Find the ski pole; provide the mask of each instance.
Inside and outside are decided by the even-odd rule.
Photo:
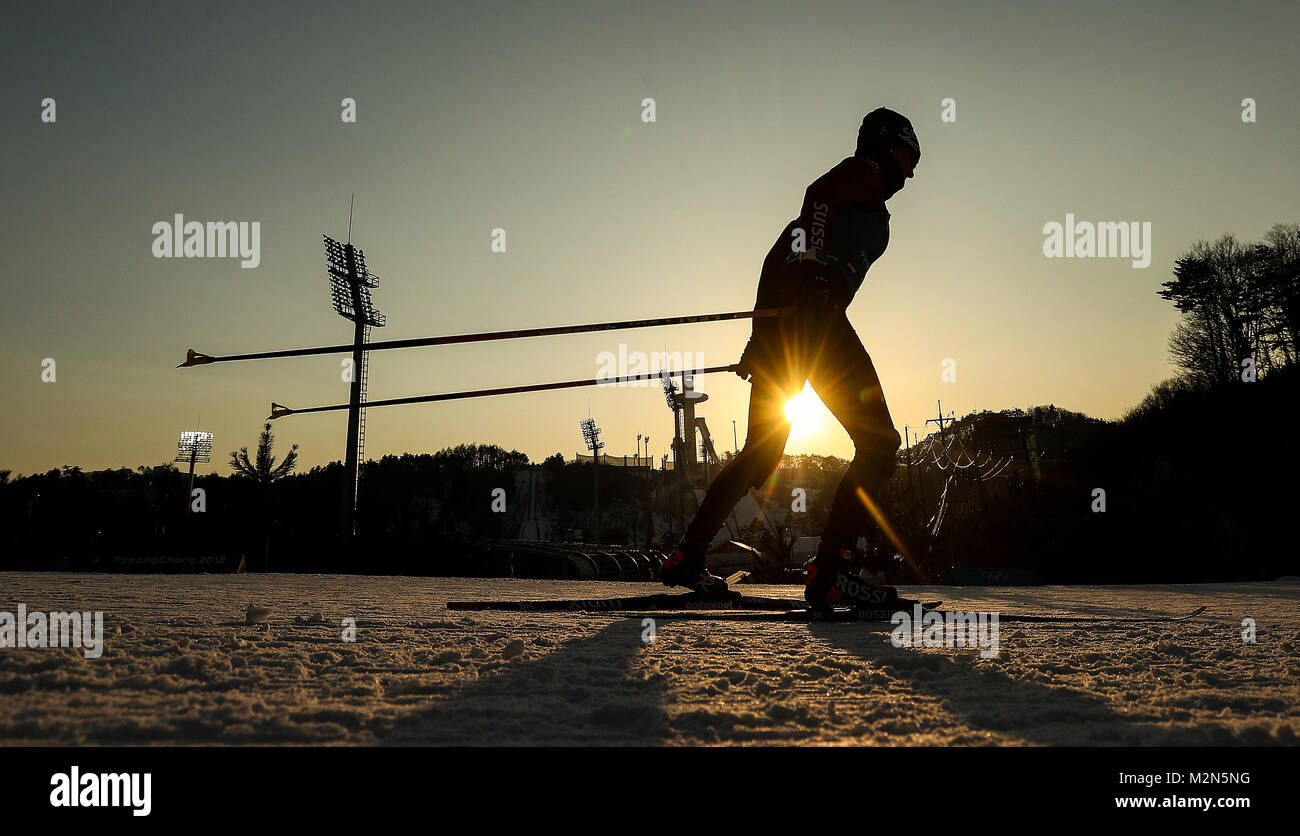
[[[717,366],[694,370],[648,373],[624,377],[575,380],[561,382],[526,385],[390,399],[366,402],[360,405],[365,408],[394,405],[434,402],[519,393],[602,385],[611,385],[670,376],[680,376],[684,374],[705,374],[732,371],[738,369],[738,364]],[[286,415],[345,410],[349,409],[350,404],[342,404],[295,409],[273,402],[268,420],[275,419]]]
[[[510,339],[685,324],[773,317],[784,315],[784,309],[765,309],[758,310],[687,316],[539,328],[372,342],[364,345],[366,351],[469,343]],[[179,368],[222,362],[353,352],[356,348],[352,343],[319,347],[282,350],[223,356],[205,354],[189,348],[185,362],[178,364]]]

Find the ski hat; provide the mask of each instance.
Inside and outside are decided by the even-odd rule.
[[[919,142],[910,121],[900,113],[881,107],[866,115],[859,130],[856,151],[856,156],[866,156],[887,142],[896,142],[913,150],[915,161],[919,161],[920,153]]]

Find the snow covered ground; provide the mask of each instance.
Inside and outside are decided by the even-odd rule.
[[[983,660],[976,650],[894,648],[886,625],[658,621],[656,641],[643,644],[641,620],[598,615],[446,611],[446,600],[607,596],[662,591],[654,584],[464,579],[280,575],[149,576],[0,573],[0,611],[103,610],[106,644],[102,658],[88,659],[77,649],[0,648],[0,744],[511,744],[1296,745],[1300,727],[1300,583],[1125,587],[911,588],[927,600],[942,598],[948,608],[1016,613],[1144,614],[1184,612],[1206,603],[1212,609],[1191,623],[1091,626],[1002,624],[1000,656]],[[267,629],[243,624],[249,602],[273,608]],[[799,596],[797,587],[752,587],[746,593]],[[342,642],[340,621],[357,619],[356,642]],[[1243,644],[1241,622],[1255,619],[1258,641]],[[320,610],[327,624],[298,624]]]

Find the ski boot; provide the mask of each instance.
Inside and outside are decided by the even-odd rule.
[[[664,562],[660,571],[660,578],[664,585],[670,587],[679,586],[688,588],[702,598],[722,600],[739,597],[741,593],[730,591],[725,580],[709,572],[705,565],[704,553],[695,554],[689,553],[680,542]]]
[[[838,607],[849,607],[860,610],[885,611],[910,610],[916,601],[900,597],[894,587],[869,583],[852,571],[848,549],[840,549],[836,555],[818,554],[808,565],[805,580],[805,601],[812,610],[823,611]]]

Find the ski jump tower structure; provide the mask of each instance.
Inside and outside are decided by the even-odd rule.
[[[325,234],[324,239],[333,306],[337,313],[354,324],[345,463],[345,474],[342,495],[342,533],[346,536],[355,535],[359,482],[359,466],[363,458],[365,438],[365,403],[368,372],[368,356],[367,347],[371,327],[384,327],[387,319],[373,305],[369,289],[379,287],[378,277],[368,272],[363,252],[349,243],[343,244]]]
[[[708,400],[708,395],[694,389],[694,374],[683,371],[682,376],[682,390],[678,390],[670,375],[664,373],[662,380],[666,401],[674,416],[674,441],[673,446],[674,468],[684,475],[688,483],[695,484],[697,471],[703,458],[705,487],[709,481],[709,461],[720,467],[721,462],[716,452],[705,419],[696,415],[696,406]],[[697,442],[697,430],[701,441]]]

